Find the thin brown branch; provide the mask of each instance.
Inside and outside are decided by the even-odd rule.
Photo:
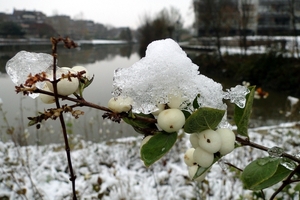
[[[290,183],[300,182],[300,179],[292,179],[294,180],[290,180]]]
[[[78,104],[72,105],[72,108],[77,107],[83,107],[83,106],[92,108],[103,111],[111,113],[114,112],[109,109],[109,108],[102,106],[89,102],[84,99],[80,98],[74,98],[57,94],[56,96],[63,99],[64,100],[68,100],[76,103]],[[143,117],[138,115],[135,115],[135,118],[138,120],[150,123],[157,123],[157,120],[152,118]],[[42,90],[37,88],[37,89],[34,90],[34,93],[39,93],[46,94],[51,96],[55,96],[54,93],[48,91]],[[124,117],[128,117],[128,114],[126,113],[122,113],[120,116],[121,118]]]
[[[236,141],[238,141],[241,145],[246,146],[250,146],[254,148],[262,150],[268,152],[269,149],[271,149],[267,147],[250,141],[248,138],[244,138],[237,136],[236,137]],[[281,156],[287,158],[288,158],[298,163],[300,163],[300,159],[290,154],[284,152]]]
[[[227,163],[227,165],[236,169],[239,171],[243,172],[244,171],[240,168],[228,162],[225,162],[226,165]]]
[[[70,180],[72,183],[73,200],[77,200],[75,185],[75,181],[76,177],[73,170],[71,158],[70,151],[69,143],[67,134],[66,127],[63,115],[63,113],[62,112],[59,116],[60,121],[63,133],[64,140],[65,144],[65,148],[67,156],[67,158],[70,174]],[[61,108],[60,107],[59,98],[57,88],[56,66],[57,58],[57,45],[59,41],[64,40],[60,37],[57,39],[52,37],[51,39],[52,45],[53,66],[53,86],[55,101],[57,109]]]

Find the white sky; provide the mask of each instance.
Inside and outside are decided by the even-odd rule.
[[[129,26],[132,28],[136,28],[139,26],[141,18],[146,14],[150,14],[152,16],[160,11],[164,8],[168,9],[172,6],[180,10],[182,16],[184,21],[184,26],[187,27],[193,23],[194,17],[192,6],[192,0],[47,0],[0,0],[0,12],[4,12],[8,14],[12,14],[14,8],[20,10],[40,11],[49,16],[57,14],[62,15],[68,15],[73,19],[81,19],[90,20],[107,25],[111,25],[116,27]]]

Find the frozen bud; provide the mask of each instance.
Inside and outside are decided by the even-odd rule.
[[[200,147],[197,147],[194,152],[193,157],[194,161],[199,165],[206,168],[207,167],[211,166],[214,160],[214,154],[212,153],[210,153],[204,150]]]
[[[129,97],[125,98],[120,96],[115,98],[114,97],[109,100],[108,104],[108,108],[114,112],[119,113],[124,112],[128,112],[131,108],[131,106],[133,102],[133,100]]]
[[[198,135],[199,137],[199,146],[206,151],[210,153],[215,153],[219,151],[221,147],[222,142],[221,139],[220,135],[215,131],[210,129],[206,129],[208,130],[203,131]]]
[[[167,132],[175,132],[181,129],[183,126],[185,122],[185,117],[182,111],[178,109],[168,109],[163,111],[158,115],[157,120],[158,126],[162,129]]]
[[[190,134],[190,138],[189,138],[193,148],[195,148],[199,147],[199,140],[198,133],[192,133],[194,134]]]
[[[43,103],[48,104],[54,103],[55,102],[55,98],[56,97],[52,96],[46,94],[42,94],[42,92],[39,96],[39,97]],[[45,84],[42,89],[46,91],[51,92],[47,85],[48,84]]]
[[[185,164],[189,166],[193,166],[195,163],[194,158],[193,160],[193,156],[195,149],[193,148],[191,148],[187,150],[184,155],[184,160]]]
[[[221,129],[217,129],[216,131],[219,135],[221,139],[221,147],[219,151],[221,155],[225,155],[231,152],[235,147],[235,138],[236,140],[235,134],[231,129],[225,128],[219,128]]]
[[[159,113],[163,111],[164,110],[165,110],[166,105],[164,104],[159,104],[157,105],[158,109],[158,110],[154,112],[151,113],[156,116],[160,114]]]
[[[74,77],[70,77],[71,81],[70,82],[68,78],[62,78],[62,74],[67,75],[69,72],[73,74],[76,74],[77,72],[67,67],[64,67],[57,69],[57,79],[61,78],[60,79],[57,84],[57,86],[58,94],[62,95],[67,96],[74,93],[77,89],[79,85],[79,83],[78,78]],[[46,81],[46,83],[50,91],[54,91],[52,83],[48,81]],[[52,79],[52,75],[48,78]]]
[[[184,100],[182,97],[183,96],[181,96],[177,94],[178,95],[170,94],[172,95],[168,95],[168,101],[167,105],[171,108],[180,108]]]
[[[73,70],[77,72],[85,71],[85,73],[81,76],[88,78],[86,79],[90,79],[90,76],[88,71],[85,67],[81,66],[75,66],[71,68]]]

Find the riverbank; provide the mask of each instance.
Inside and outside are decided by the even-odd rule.
[[[3,46],[7,46],[26,45],[49,45],[51,44],[50,39],[40,38],[13,39],[0,38],[0,47]],[[106,40],[96,39],[94,40],[77,40],[75,41],[79,46],[84,45],[96,45],[115,44],[126,44],[129,42],[122,40]]]
[[[50,44],[50,39],[33,38],[16,39],[12,39],[0,38],[0,46],[6,46],[23,45],[45,45]]]
[[[290,96],[300,97],[300,89],[298,86],[300,82],[300,75],[299,59],[292,57],[285,56],[283,53],[276,51],[271,51],[261,54],[242,55],[240,54],[224,54],[221,60],[216,54],[200,54],[193,56],[192,61],[200,67],[200,72],[216,80],[223,79],[221,80],[227,79],[234,84],[240,84],[244,81],[250,82],[251,85],[264,88],[266,90],[278,91]]]

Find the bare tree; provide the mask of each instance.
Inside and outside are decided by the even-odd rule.
[[[182,22],[182,17],[179,10],[174,7],[170,7],[170,9],[164,9],[158,14],[158,18],[163,20],[166,24],[167,26],[167,30],[170,38],[171,38],[175,39],[175,33],[178,29],[182,29],[183,21]]]
[[[196,13],[196,19],[198,26],[198,35],[209,36],[214,36],[216,44],[218,54],[220,61],[223,61],[221,50],[221,37],[228,35],[230,30],[232,30],[234,26],[234,22],[233,17],[236,12],[233,0],[199,0],[194,2],[194,9]]]
[[[174,35],[175,30],[179,28],[181,28],[183,23],[181,15],[178,9],[172,7],[169,9],[164,9],[157,14],[154,18],[149,15],[146,14],[141,20],[141,24],[138,29],[140,48],[139,52],[140,56],[144,56],[147,45],[153,41],[156,40],[167,38],[171,38],[176,39]]]
[[[300,2],[295,0],[288,0],[288,8],[291,19],[292,31],[293,37],[294,35],[295,45],[293,47],[293,53],[295,49],[296,50],[297,58],[299,58],[299,53],[298,42],[297,38],[298,36],[296,24],[296,19],[297,17],[295,11],[296,6],[299,7],[300,7]]]
[[[254,8],[254,4],[253,6],[252,0],[236,0],[238,1],[237,6],[238,4],[239,18],[239,30],[240,42],[240,46],[243,51],[244,54],[246,54],[247,50],[247,36],[249,33],[249,26],[248,28],[251,18],[253,17],[252,15]]]

